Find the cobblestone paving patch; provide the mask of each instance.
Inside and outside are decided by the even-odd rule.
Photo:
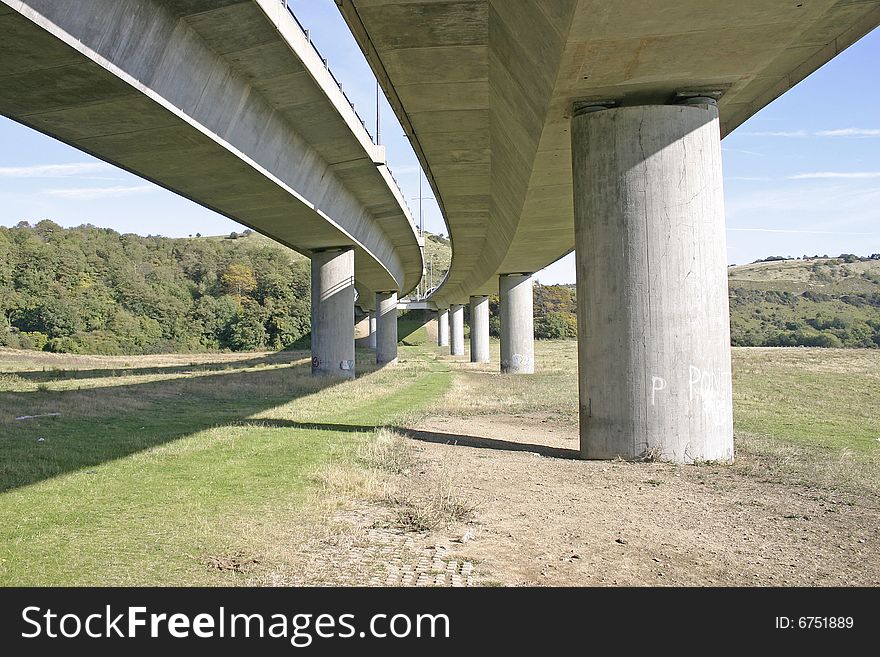
[[[370,586],[467,587],[479,585],[474,564],[458,553],[453,539],[424,532],[408,532],[392,527],[383,526],[376,513],[359,510],[338,514],[333,523],[342,528],[339,532],[308,543],[303,551],[306,563],[301,573],[295,579],[319,585]]]

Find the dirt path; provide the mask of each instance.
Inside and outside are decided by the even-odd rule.
[[[809,486],[768,482],[721,466],[681,467],[660,463],[586,462],[573,459],[577,435],[568,427],[530,416],[429,418],[409,433],[424,467],[417,476],[430,480],[453,476],[458,493],[477,507],[467,528],[452,528],[446,535],[466,533],[471,540],[453,545],[451,555],[458,561],[474,561],[480,582],[512,585],[880,585],[880,516],[876,499],[858,499]]]

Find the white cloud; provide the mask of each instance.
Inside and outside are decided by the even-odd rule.
[[[848,128],[843,129],[819,131],[815,133],[816,136],[825,137],[880,137],[880,129],[871,129]]]
[[[115,169],[111,165],[101,162],[94,163],[52,164],[13,167],[0,167],[0,178],[41,178],[74,177],[94,173],[104,172]]]
[[[414,174],[421,170],[418,165],[402,165],[400,166],[391,166],[389,167],[392,172],[396,177],[404,175]]]
[[[738,149],[734,149],[723,147],[722,151],[726,152],[739,153],[753,156],[764,157],[766,154],[754,151]]]
[[[880,178],[880,172],[813,172],[794,175],[787,178],[791,180],[826,179],[871,179]]]
[[[862,128],[847,128],[843,129],[837,129],[813,131],[802,130],[790,131],[766,131],[743,133],[749,136],[764,137],[800,138],[815,137],[880,137],[880,129]]]
[[[738,192],[734,185],[729,186],[725,201],[727,218],[731,225],[762,225],[770,227],[836,231],[849,229],[859,231],[872,230],[880,219],[880,188],[872,181],[826,180],[804,180],[795,184],[742,186]]]
[[[756,228],[727,228],[728,231],[739,232],[753,232],[774,233],[797,234],[830,235],[873,235],[876,233],[860,232],[823,231],[815,230],[776,229]]]
[[[118,197],[148,192],[152,191],[156,188],[150,185],[144,185],[140,186],[124,186],[62,189],[51,189],[43,190],[43,194],[55,197],[78,200],[89,200]]]
[[[803,138],[810,136],[810,133],[804,130],[800,130],[796,131],[772,131],[756,132],[744,133],[750,136],[767,137]]]

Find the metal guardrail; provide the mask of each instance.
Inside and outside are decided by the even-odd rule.
[[[316,45],[312,40],[310,30],[304,27],[295,14],[293,10],[289,5],[287,0],[280,0],[315,52],[323,63],[325,68],[338,87],[340,91],[371,141],[374,145],[378,145],[376,139],[367,127],[365,120],[361,118],[356,109],[355,105],[345,93],[343,84],[336,77],[330,68],[328,58],[324,57]],[[393,172],[386,162],[386,166],[393,181],[408,212],[414,226],[415,226],[415,220],[414,216],[401,187]]]

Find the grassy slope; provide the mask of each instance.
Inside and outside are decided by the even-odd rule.
[[[880,261],[845,263],[834,258],[796,261],[762,262],[729,268],[729,283],[731,291],[731,326],[734,343],[742,345],[787,344],[773,342],[775,336],[790,336],[800,332],[817,335],[809,323],[818,320],[836,325],[825,332],[837,346],[839,338],[843,340],[842,346],[872,346],[876,342],[871,336],[880,334],[876,327],[880,325],[880,310],[877,306],[876,295],[880,294]],[[765,293],[786,293],[791,296],[781,299],[779,295],[767,297]],[[873,302],[865,297],[875,295]],[[855,300],[853,295],[863,295]],[[805,293],[813,298],[804,298]]]
[[[787,291],[798,294],[809,290],[829,294],[838,294],[868,292],[877,292],[880,281],[872,280],[872,276],[880,276],[880,260],[849,263],[840,263],[835,259],[817,259],[813,260],[792,260],[754,263],[729,267],[729,279],[732,286]]]
[[[452,254],[451,247],[448,241],[430,233],[425,233],[425,264],[429,279],[427,285],[431,285],[430,276],[430,264],[433,257],[433,285],[437,287],[443,279],[450,266]]]
[[[28,372],[17,362],[18,374],[2,375],[0,401],[2,462],[0,505],[0,584],[210,585],[235,583],[237,574],[205,567],[209,557],[246,551],[247,539],[240,531],[255,519],[283,526],[288,515],[295,513],[315,485],[314,472],[329,461],[351,459],[352,447],[377,425],[395,423],[433,401],[446,390],[451,376],[446,368],[429,365],[419,355],[394,369],[371,371],[364,353],[359,380],[324,387],[327,382],[312,379],[305,354],[288,354],[221,364],[206,363],[145,373],[125,367],[122,358],[116,370],[79,371],[75,380],[66,370]],[[61,417],[21,421],[11,419],[18,414],[60,411]]]
[[[409,311],[401,314],[398,319],[398,334],[401,343],[408,346],[422,346],[427,345],[430,341],[426,326],[427,316],[423,311]]]

